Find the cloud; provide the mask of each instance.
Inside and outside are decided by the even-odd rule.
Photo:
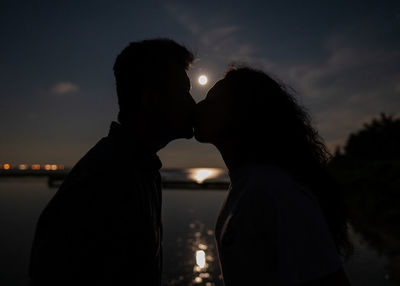
[[[349,37],[345,35],[331,35],[326,38],[323,52],[325,56],[317,60],[312,58],[306,63],[282,63],[264,56],[256,56],[256,50],[252,44],[248,44],[250,48],[247,51],[242,43],[243,52],[239,52],[239,45],[235,45],[238,39],[235,34],[237,29],[222,29],[219,33],[228,39],[226,43],[220,40],[217,46],[226,47],[226,54],[231,58],[236,57],[243,60],[253,67],[262,69],[295,89],[300,103],[308,109],[314,119],[314,123],[331,151],[338,145],[343,145],[350,133],[357,130],[381,112],[398,115],[400,108],[400,51],[386,46],[377,46],[373,47],[359,42],[355,42]],[[218,37],[211,33],[209,42],[218,42]]]
[[[174,3],[167,2],[166,4],[165,2],[165,8],[168,14],[169,14],[175,19],[177,19],[178,23],[181,24],[188,30],[193,34],[197,34],[201,31],[201,27],[198,22],[193,21],[193,17],[181,6]]]
[[[244,40],[246,33],[246,27],[235,25],[229,19],[208,17],[206,22],[202,19],[196,19],[195,13],[190,13],[189,9],[173,4],[167,4],[167,10],[174,19],[190,32],[197,41],[199,49],[211,54],[206,55],[218,60],[224,64],[234,61],[245,62],[253,67],[261,69],[287,83],[297,91],[299,101],[310,111],[316,125],[332,152],[335,145],[344,143],[350,133],[359,129],[366,122],[377,116],[381,112],[396,114],[400,108],[400,51],[383,43],[373,42],[367,42],[375,36],[370,34],[365,40],[353,36],[351,32],[333,33],[322,38],[323,48],[318,53],[318,57],[310,57],[305,64],[303,59],[290,63],[273,59],[262,53],[253,42]]]
[[[198,46],[197,48],[210,54],[215,58],[229,62],[238,60],[245,61],[251,58],[255,50],[254,46],[250,43],[241,41],[238,35],[239,32],[243,32],[241,27],[236,26],[238,25],[227,24],[228,20],[224,19],[220,14],[218,17],[208,16],[206,22],[204,19],[196,20],[196,13],[190,13],[190,10],[182,6],[172,3],[166,3],[165,7],[167,11],[171,16],[174,19],[192,34],[193,38],[198,40]]]
[[[390,86],[396,78],[400,75],[400,71],[397,67],[400,61],[400,52],[396,50],[390,51],[386,49],[371,49],[354,46],[350,43],[343,40],[340,44],[336,42],[327,51],[328,56],[318,63],[292,66],[289,71],[289,77],[297,81],[299,88],[309,97],[326,97],[336,96],[339,92],[349,100],[354,99],[353,95],[355,95],[361,91],[366,94],[373,92],[377,92]],[[325,91],[322,95],[321,88]]]
[[[370,121],[372,117],[376,117],[381,112],[396,114],[400,108],[400,51],[386,47],[373,47],[354,42],[349,38],[343,35],[332,35],[326,40],[325,51],[326,56],[319,61],[302,64],[284,64],[274,63],[267,59],[259,59],[258,62],[265,62],[273,73],[277,75],[285,82],[289,82],[299,93],[300,101],[311,111],[318,129],[326,141],[331,151],[335,145],[344,143],[350,133],[355,131],[362,127],[363,123]]]
[[[396,94],[397,92],[399,96],[400,94],[400,82],[399,82],[397,83],[396,83],[395,88]]]
[[[60,94],[60,95],[72,93],[76,92],[79,90],[79,86],[71,82],[65,81],[67,82],[59,82],[53,85],[50,90],[52,94]]]

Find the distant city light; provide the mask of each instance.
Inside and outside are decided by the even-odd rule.
[[[204,278],[209,278],[210,276],[210,274],[206,272],[202,273],[201,274],[200,272],[199,277]]]
[[[28,165],[26,164],[20,164],[19,167],[20,170],[27,170],[28,169]]]
[[[198,246],[198,248],[202,250],[206,250],[208,248],[207,245],[200,243]]]
[[[11,164],[7,163],[3,164],[0,164],[0,171],[1,169],[6,170],[17,169],[22,171],[35,170],[42,170],[50,171],[63,170],[65,169],[65,165],[49,164],[43,165],[43,166],[39,164],[31,164],[33,165],[25,164],[20,164],[13,166]]]
[[[203,75],[201,75],[198,79],[199,84],[202,85],[206,85],[208,81],[208,80],[207,76]]]

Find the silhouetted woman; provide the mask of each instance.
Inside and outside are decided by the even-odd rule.
[[[248,68],[232,68],[208,93],[206,99],[197,104],[198,118],[195,128],[195,138],[201,142],[212,143],[219,150],[228,169],[231,180],[231,185],[217,221],[215,233],[222,272],[226,285],[350,285],[343,270],[342,261],[351,251],[351,244],[348,239],[346,223],[346,216],[339,192],[325,170],[328,154],[323,143],[316,130],[312,127],[308,113],[301,107],[283,85],[262,72]]]

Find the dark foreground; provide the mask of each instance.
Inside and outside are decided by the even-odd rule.
[[[182,189],[166,189],[163,195],[164,204],[163,208],[164,230],[164,285],[221,285],[220,274],[213,236],[213,230],[216,216],[226,193],[220,190]],[[0,285],[27,285],[27,271],[30,247],[36,221],[40,212],[48,201],[55,194],[56,188],[49,188],[45,178],[26,178],[0,178],[0,227],[1,231],[0,242]],[[346,265],[346,269],[353,285],[367,285],[375,286],[395,285],[390,282],[385,266],[388,261],[384,256],[380,256],[376,250],[361,240],[360,236],[353,232],[352,237],[355,244],[355,257]]]

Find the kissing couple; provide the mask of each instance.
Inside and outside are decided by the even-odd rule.
[[[186,73],[195,57],[185,47],[169,39],[152,39],[130,43],[118,56],[113,67],[119,107],[118,122],[112,122],[108,136],[101,139],[72,169],[57,192],[42,212],[37,224],[30,259],[30,285],[161,285],[162,263],[161,177],[159,171],[162,165],[156,153],[174,139],[195,137],[200,143],[212,143],[221,154],[228,170],[231,182],[225,201],[216,220],[215,237],[224,284],[228,286],[235,285],[350,285],[343,268],[343,260],[352,252],[348,236],[346,211],[337,185],[325,169],[329,155],[322,140],[312,125],[310,116],[283,84],[262,71],[246,67],[231,68],[208,92],[204,100],[196,104],[190,93],[191,83]]]

